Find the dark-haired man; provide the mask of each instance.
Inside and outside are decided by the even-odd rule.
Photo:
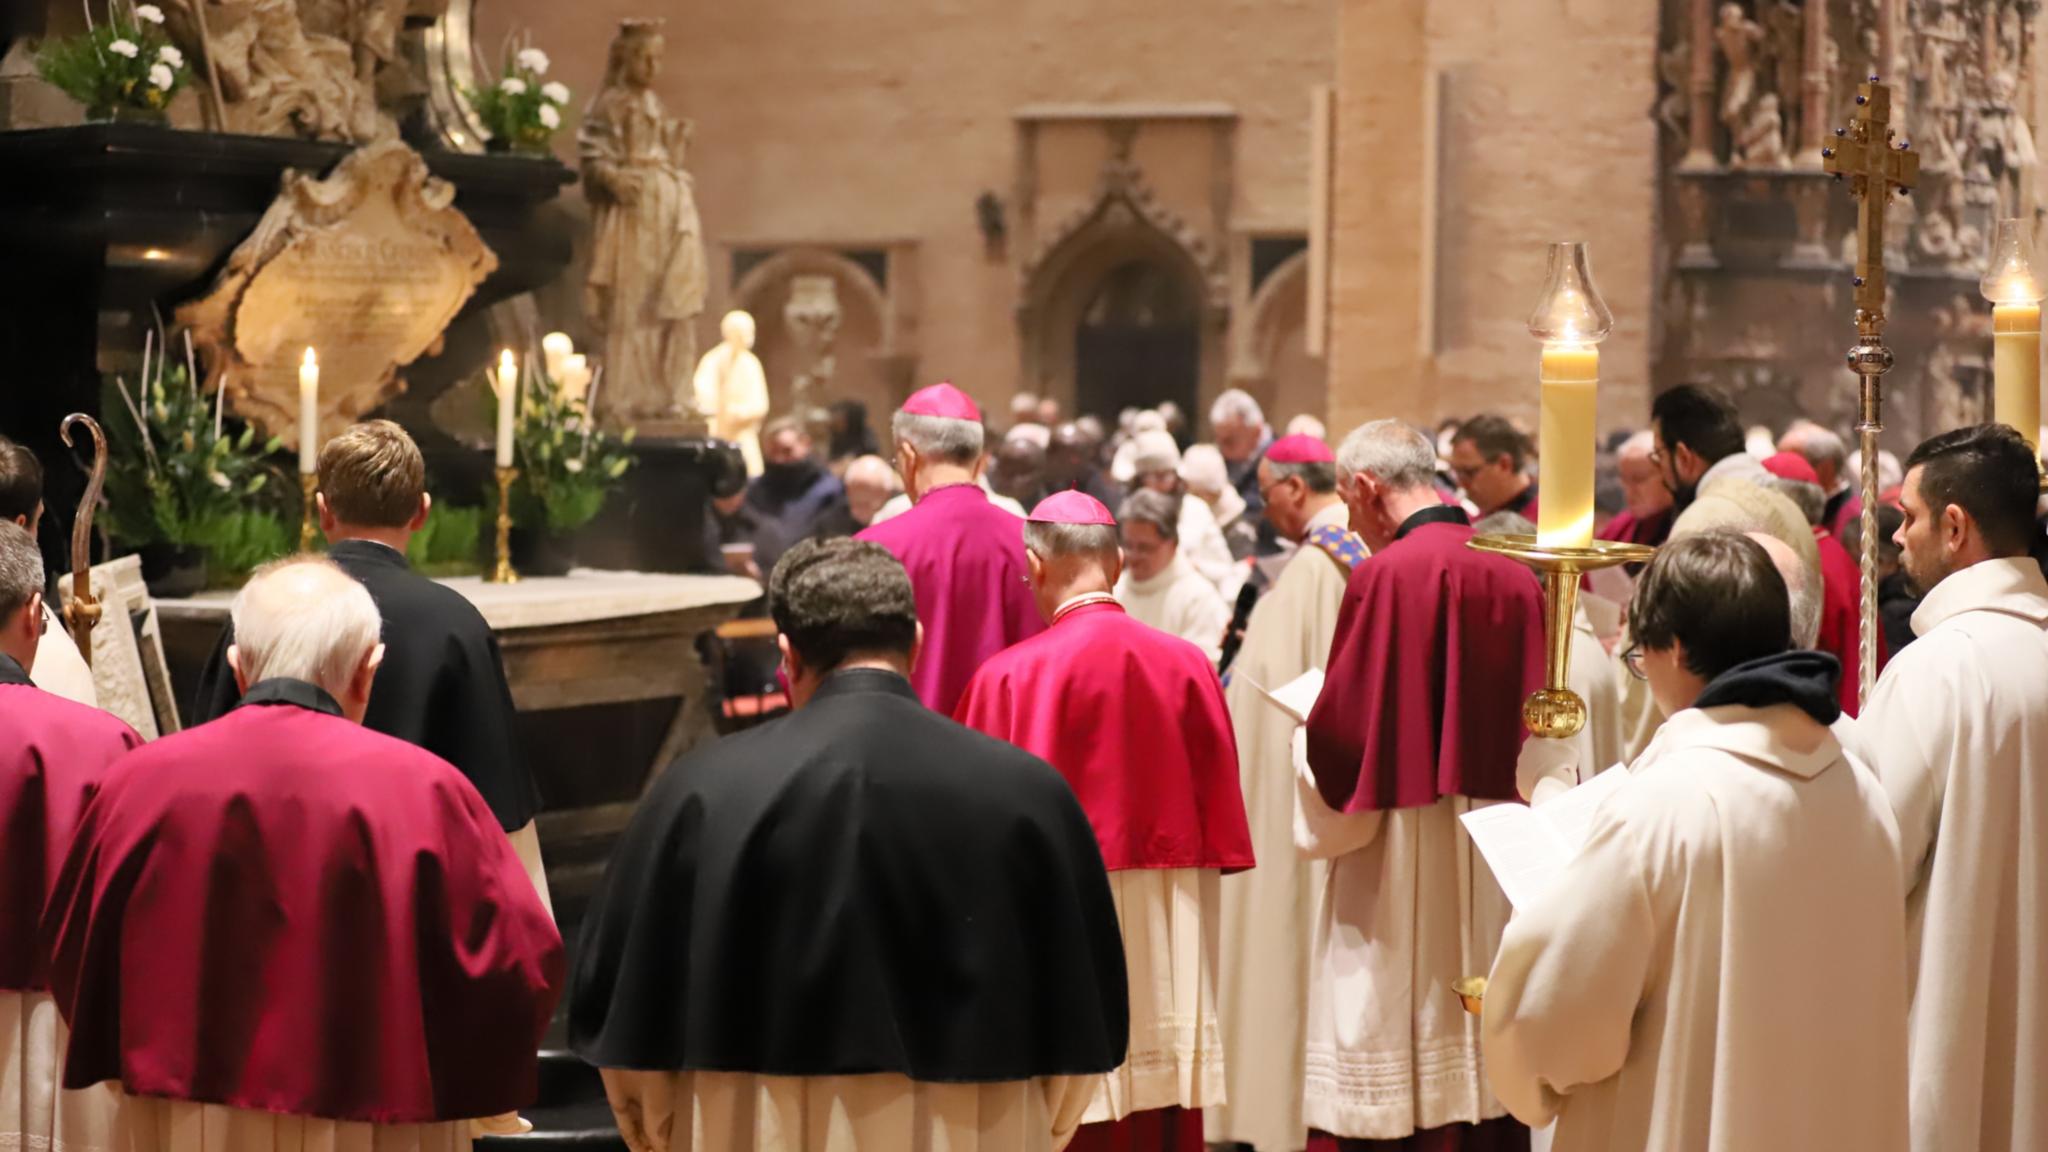
[[[927,710],[907,679],[922,638],[905,569],[877,543],[837,540],[797,544],[774,570],[768,593],[795,712],[691,753],[666,770],[639,806],[588,917],[571,985],[571,1046],[602,1070],[620,1131],[632,1152],[680,1147],[818,1152],[883,1152],[932,1147],[1050,1152],[1072,1137],[1100,1077],[1124,1059],[1128,1015],[1122,946],[1107,877],[1088,819],[1063,779],[1043,761]]]
[[[1832,736],[1840,664],[1829,654],[1791,650],[1787,587],[1761,546],[1745,537],[1712,532],[1667,543],[1639,580],[1630,606],[1636,646],[1627,659],[1669,717],[1654,745],[1627,769],[1630,777],[1599,809],[1579,857],[1507,926],[1486,992],[1482,1030],[1488,1081],[1514,1114],[1533,1125],[1556,1119],[1556,1152],[1652,1148],[1673,1150],[1833,1148],[1904,1152],[1906,1051],[1898,1020],[1905,1007],[1906,971],[1896,825],[1879,783]],[[1819,992],[1801,973],[1825,973]]]
[[[363,725],[423,748],[456,766],[481,793],[518,851],[545,903],[549,899],[534,821],[540,800],[516,747],[515,712],[496,637],[476,607],[460,593],[412,571],[405,553],[412,536],[424,526],[431,507],[423,458],[411,437],[395,422],[377,420],[356,424],[324,444],[319,457],[317,507],[330,558],[370,592],[382,617],[386,653]],[[236,638],[231,624],[201,677],[190,720],[197,725],[226,714],[243,699],[227,656]]]
[[[1533,522],[1538,520],[1536,481],[1527,473],[1528,437],[1502,416],[1484,413],[1463,422],[1454,433],[1449,461],[1453,474],[1482,517],[1503,511],[1521,515]]]
[[[97,707],[97,697],[92,674],[53,606],[46,601],[41,604],[43,639],[31,677],[35,686],[62,698]],[[37,538],[43,509],[43,469],[34,454],[27,448],[0,435],[0,521],[9,521],[25,529],[32,538]]]
[[[1790,545],[1812,572],[1820,572],[1817,545],[1805,517],[1791,501],[1765,484],[1769,473],[1746,451],[1743,431],[1733,405],[1716,392],[1688,384],[1659,393],[1651,407],[1656,458],[1678,514],[1670,533],[1672,539],[1708,531],[1764,531]]]
[[[1906,462],[1903,524],[1897,534],[1906,573],[1925,597],[1913,616],[1916,641],[1892,659],[1855,726],[1851,744],[1876,769],[1898,817],[1907,888],[1908,936],[1914,976],[1910,1019],[1912,1134],[1914,1151],[2048,1149],[2048,1109],[2041,1106],[2039,1086],[2048,1080],[2048,990],[2034,977],[2048,948],[2048,924],[2038,912],[2048,893],[2048,584],[2028,552],[2036,537],[2037,470],[2031,447],[2012,429],[1989,423],[1945,433],[1920,444]]]

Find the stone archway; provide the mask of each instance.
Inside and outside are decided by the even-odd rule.
[[[1134,164],[1119,155],[1107,163],[1094,200],[1055,230],[1021,271],[1023,288],[1018,314],[1022,360],[1021,389],[1057,398],[1071,411],[1113,418],[1121,406],[1175,401],[1191,412],[1222,387],[1227,365],[1228,282],[1219,256],[1190,226],[1160,204]]]
[[[1308,354],[1306,338],[1308,311],[1308,251],[1302,251],[1286,259],[1261,282],[1240,319],[1236,354],[1229,381],[1257,398],[1276,428],[1295,415],[1308,414],[1325,420],[1328,406],[1328,384],[1326,360]]]
[[[809,246],[784,249],[749,269],[733,288],[730,307],[753,314],[757,328],[756,350],[768,379],[772,413],[791,412],[796,375],[816,368],[821,350],[792,323],[788,311],[793,289],[806,281],[827,280],[838,311],[822,354],[832,361],[829,380],[811,402],[821,405],[844,399],[860,400],[867,405],[870,420],[888,415],[901,400],[899,382],[888,368],[897,354],[896,320],[885,292],[865,267],[837,252]]]

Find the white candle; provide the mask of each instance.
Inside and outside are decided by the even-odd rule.
[[[2041,310],[2037,304],[2002,304],[1994,305],[1994,419],[2014,428],[2031,441],[2030,433],[2038,434],[2041,408],[2040,394]]]
[[[547,375],[558,387],[563,381],[565,368],[574,350],[573,342],[567,334],[560,332],[550,332],[543,337],[541,343]]]
[[[497,371],[496,393],[498,398],[495,463],[498,468],[510,468],[514,463],[514,422],[518,398],[518,367],[513,351],[507,349],[502,351]]]
[[[570,401],[582,401],[587,394],[591,379],[591,373],[585,354],[575,353],[566,357],[561,370],[561,375],[555,378],[562,395]]]
[[[319,368],[315,350],[309,347],[305,350],[299,372],[299,469],[302,474],[314,474],[317,470],[319,442],[318,394],[319,384]]]
[[[1538,542],[1543,547],[1587,547],[1592,540],[1594,512],[1594,459],[1598,353],[1593,345],[1546,343],[1541,358],[1539,431],[1540,435]]]

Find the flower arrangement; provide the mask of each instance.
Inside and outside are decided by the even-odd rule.
[[[190,76],[182,51],[168,41],[162,9],[153,4],[139,4],[110,0],[107,21],[94,24],[88,7],[86,33],[46,44],[37,56],[37,66],[42,78],[85,106],[89,120],[120,119],[124,114],[159,119]]]
[[[526,45],[509,54],[494,85],[469,91],[468,98],[490,136],[488,146],[495,150],[512,150],[537,153],[546,151],[553,133],[563,124],[563,111],[572,96],[567,86],[557,81],[544,81],[550,66],[549,58],[541,49]]]
[[[523,377],[523,395],[515,426],[514,445],[519,474],[511,489],[513,522],[522,528],[562,536],[592,520],[633,462],[625,448],[634,440],[631,428],[614,441],[597,430],[589,412],[600,381],[565,370],[562,381],[555,380],[541,356],[530,356]]]
[[[142,378],[133,390],[122,376],[112,376],[103,395],[110,460],[102,520],[112,540],[135,549],[158,545],[211,552],[216,575],[240,572],[289,551],[295,541],[278,506],[285,486],[272,483],[277,471],[264,458],[280,449],[279,439],[257,440],[253,425],[230,426],[224,411],[225,381],[209,397],[199,389],[189,345],[184,363],[175,363],[155,349],[153,334],[145,349]]]

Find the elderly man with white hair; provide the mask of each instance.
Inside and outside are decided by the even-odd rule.
[[[1254,513],[1261,508],[1257,486],[1257,466],[1274,437],[1259,403],[1247,392],[1234,388],[1221,393],[1210,407],[1210,421],[1213,441],[1223,456],[1232,482]]]
[[[49,990],[49,953],[38,935],[37,920],[81,816],[116,759],[143,742],[126,724],[108,713],[54,694],[30,681],[46,638],[43,608],[44,566],[31,532],[0,519],[0,825],[5,838],[0,854],[0,1147],[15,1150],[84,1150],[110,1148],[118,1096],[103,1085],[75,1092],[61,1089],[67,1034]],[[0,475],[4,475],[6,445],[0,442]]]
[[[1208,655],[1212,664],[1219,660],[1221,643],[1230,623],[1230,609],[1218,591],[1179,553],[1181,500],[1148,488],[1128,496],[1118,511],[1125,567],[1114,589],[1118,601],[1135,620],[1194,644]]]
[[[1664,483],[1656,458],[1655,435],[1650,430],[1642,430],[1629,437],[1616,452],[1615,466],[1624,493],[1625,507],[1596,533],[1602,539],[1656,547],[1668,538],[1675,513],[1672,491]]]
[[[537,1085],[536,1049],[564,980],[561,938],[513,847],[477,790],[453,766],[420,748],[361,726],[383,651],[379,613],[366,588],[326,559],[295,558],[260,569],[235,600],[233,667],[246,692],[229,715],[130,752],[108,773],[74,837],[44,917],[52,989],[72,1031],[65,1081],[81,1085],[117,1082],[123,1094],[114,1146],[130,1152],[328,1148],[343,1152],[464,1152],[473,1130],[517,1131],[516,1109],[531,1102]]]
[[[1820,524],[1838,538],[1849,522],[1860,515],[1861,503],[1857,493],[1850,452],[1839,434],[1810,420],[1801,419],[1793,422],[1779,439],[1776,446],[1778,451],[1798,454],[1813,468],[1826,499]]]
[[[970,678],[989,657],[1044,629],[1026,583],[1027,566],[1022,538],[1022,519],[995,503],[981,485],[986,454],[980,409],[970,397],[949,383],[940,383],[913,393],[891,422],[898,471],[913,507],[898,517],[882,515],[856,538],[880,544],[897,557],[909,574],[926,638],[910,677],[921,699],[933,709],[950,716]]]

